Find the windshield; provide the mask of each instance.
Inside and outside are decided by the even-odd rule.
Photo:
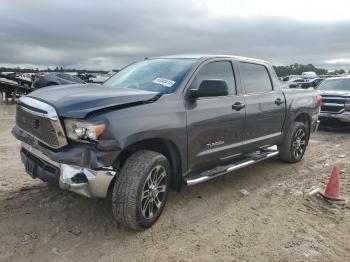
[[[132,64],[126,67],[109,79],[102,85],[104,85],[116,88],[120,87],[123,88],[137,89],[158,92],[166,95],[175,91],[190,69],[196,61],[195,59],[149,59],[151,60],[146,60]]]
[[[332,80],[327,80],[322,82],[317,88],[319,90],[339,91],[350,91],[350,79],[330,79]]]

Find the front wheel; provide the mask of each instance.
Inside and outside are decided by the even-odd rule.
[[[170,178],[170,167],[167,158],[161,154],[153,151],[144,150],[140,150],[129,157],[124,164],[120,173],[116,178],[112,194],[112,208],[115,219],[120,223],[132,229],[141,230],[152,226],[158,219],[162,212],[166,202],[169,188]]]
[[[278,147],[280,152],[279,154],[279,158],[284,161],[291,163],[299,162],[303,157],[306,150],[307,145],[309,137],[309,131],[307,127],[304,123],[300,122],[294,122],[291,126],[281,145]]]

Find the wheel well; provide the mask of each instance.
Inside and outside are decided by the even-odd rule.
[[[302,113],[300,114],[295,118],[295,122],[301,122],[305,124],[306,126],[310,127],[311,120],[310,116],[306,113]]]
[[[168,160],[170,164],[171,172],[171,188],[177,191],[181,191],[182,181],[182,177],[181,158],[180,154],[176,146],[172,141],[165,139],[157,138],[152,139],[147,139],[133,144],[124,149],[118,157],[115,163],[115,166],[121,169],[127,159],[127,158],[137,151],[142,149],[154,151],[163,154]]]
[[[311,117],[306,113],[302,113],[300,114],[295,118],[295,122],[300,122],[305,124],[308,130],[308,134],[309,134],[307,141],[307,144],[310,136],[311,121]]]

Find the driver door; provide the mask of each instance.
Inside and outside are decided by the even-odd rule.
[[[244,97],[237,91],[233,63],[229,60],[214,60],[201,65],[189,89],[197,89],[203,80],[224,80],[228,86],[229,92],[228,96],[212,97],[200,97],[194,100],[186,100],[186,108],[188,128],[188,157],[189,169],[191,172],[202,169],[208,169],[229,160],[238,154],[242,145],[245,116]],[[241,105],[239,108],[234,105]]]

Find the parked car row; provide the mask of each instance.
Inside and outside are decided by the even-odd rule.
[[[110,71],[109,73],[105,74],[97,74],[83,73],[75,75],[59,72],[58,74],[57,72],[51,73],[40,73],[35,75],[33,83],[33,87],[35,88],[39,88],[47,86],[56,85],[67,84],[71,84],[96,83],[101,84],[103,83],[117,72],[113,71]]]
[[[306,89],[312,87],[310,88],[315,88],[325,79],[323,78],[319,78],[307,79],[301,78],[297,78],[288,82],[289,89],[290,88],[299,88]]]
[[[35,79],[33,83],[33,86],[36,90],[36,88],[40,88],[48,86],[56,85],[73,84],[85,84],[85,82],[78,77],[63,73],[49,73],[47,74],[36,74]]]
[[[313,79],[318,77],[316,73],[314,72],[302,72],[302,74],[300,75],[291,75],[283,77],[282,78],[281,80],[287,82],[297,79],[301,79],[306,80]]]
[[[314,88],[322,82],[325,78],[321,77],[318,77],[316,73],[314,72],[304,72],[300,75],[290,75],[285,77],[281,77],[280,79],[281,81],[281,85],[286,87],[289,88],[298,88],[307,89],[311,87]]]
[[[77,74],[73,72],[72,73],[56,72],[50,72],[28,73],[4,72],[0,74],[6,78],[15,81],[20,85],[24,85],[28,87],[32,87],[34,89],[40,88],[53,85],[76,84],[92,83],[96,83],[101,84],[104,82],[116,73],[115,71],[111,71],[107,74],[85,73]]]

